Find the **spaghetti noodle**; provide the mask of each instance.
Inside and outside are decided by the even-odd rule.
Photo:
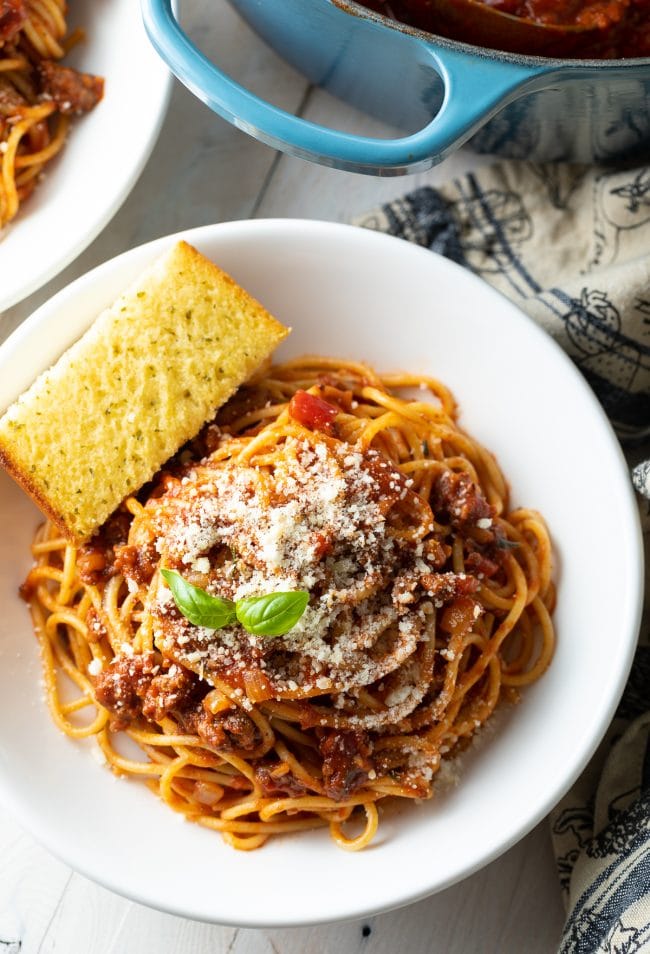
[[[457,426],[453,397],[437,380],[404,374],[379,376],[363,365],[315,357],[276,365],[238,392],[196,440],[182,450],[137,497],[129,498],[89,544],[77,550],[45,525],[32,546],[36,562],[23,587],[41,647],[49,706],[56,725],[73,739],[94,737],[113,772],[143,779],[175,811],[220,833],[234,848],[254,849],[276,834],[327,825],[336,844],[353,851],[367,845],[378,828],[378,804],[389,798],[429,798],[441,766],[465,748],[501,701],[516,701],[519,689],[541,677],[553,655],[551,548],[544,522],[535,511],[509,508],[507,485],[493,457]],[[253,636],[236,623],[216,631],[191,623],[179,610],[159,570],[174,569],[194,585],[225,600],[278,591],[308,589],[310,602],[301,620],[284,637]],[[128,756],[118,740],[128,736],[145,755]],[[59,675],[76,685],[79,695],[68,701]],[[424,393],[413,400],[403,392],[420,387]]]
[[[57,64],[80,37],[79,31],[66,37],[66,0],[0,0],[0,229],[15,217],[22,202],[32,193],[45,166],[63,147],[69,127],[69,116],[90,110],[103,96],[103,80]]]

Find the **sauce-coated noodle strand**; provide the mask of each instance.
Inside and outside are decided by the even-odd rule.
[[[71,115],[89,111],[101,98],[104,89],[102,80],[56,64],[83,35],[81,31],[75,31],[66,38],[66,0],[26,0],[14,11],[10,2],[8,11],[3,17],[3,7],[0,3],[0,230],[16,216],[22,203],[31,195],[48,163],[58,155],[66,142]]]
[[[358,363],[309,356],[272,367],[244,388],[220,411],[215,421],[139,495],[129,498],[93,541],[77,549],[47,525],[39,529],[33,545],[34,566],[23,585],[41,649],[48,706],[58,727],[72,739],[93,738],[113,773],[142,779],[171,809],[220,834],[240,851],[257,849],[273,836],[326,827],[337,846],[354,852],[367,846],[376,833],[384,799],[431,797],[441,765],[465,748],[498,706],[517,698],[518,689],[538,679],[551,662],[555,640],[551,615],[555,601],[550,538],[537,511],[509,508],[508,485],[493,456],[457,426],[454,397],[435,379],[407,374],[380,375]],[[309,546],[311,629],[265,640],[233,627],[201,634],[175,609],[169,638],[168,610],[161,612],[161,567],[173,515],[189,512],[197,499],[208,500],[215,526],[235,515],[236,546],[210,542],[208,550],[177,565],[198,584],[228,587],[234,574],[255,577],[292,519]],[[339,500],[335,528],[312,505],[323,494],[323,515]],[[264,504],[245,539],[241,529],[259,497]],[[246,486],[245,507],[227,502],[241,484]],[[320,618],[313,607],[327,597],[332,615]],[[311,481],[304,492],[295,489],[301,466]],[[275,520],[273,541],[259,537],[267,520]],[[314,643],[320,625],[326,641]]]

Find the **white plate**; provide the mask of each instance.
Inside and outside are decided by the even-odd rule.
[[[63,62],[105,78],[105,96],[90,114],[74,120],[63,151],[46,167],[44,177],[31,197],[21,206],[18,215],[0,235],[0,313],[47,282],[83,251],[114,215],[134,185],[153,149],[166,109],[172,79],[153,50],[145,34],[136,0],[78,0],[70,4],[69,25],[82,25],[87,37]]]
[[[549,522],[557,554],[558,605],[555,617],[560,642],[551,668],[465,762],[459,786],[435,801],[406,807],[381,823],[377,840],[363,853],[340,851],[323,831],[274,840],[254,853],[239,853],[225,846],[217,834],[182,821],[140,784],[115,779],[92,759],[88,744],[71,741],[53,728],[40,695],[38,658],[26,611],[16,592],[28,565],[28,544],[39,516],[8,477],[0,480],[0,794],[25,826],[56,854],[86,875],[131,898],[185,916],[245,926],[294,925],[360,916],[406,903],[454,883],[497,856],[530,830],[556,803],[586,763],[608,725],[627,676],[639,624],[642,557],[638,517],[622,455],[606,419],[581,376],[552,340],[499,294],[451,262],[399,240],[350,227],[311,222],[278,220],[222,224],[188,232],[183,236],[216,261],[294,329],[281,357],[308,351],[364,359],[381,369],[407,369],[435,374],[452,387],[460,402],[463,425],[495,452],[512,485],[515,502],[539,507]],[[122,255],[78,280],[40,309],[0,349],[0,406],[26,383],[21,366],[28,357],[40,364],[55,357],[172,239],[165,238]]]

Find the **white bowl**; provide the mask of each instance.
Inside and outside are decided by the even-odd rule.
[[[46,166],[43,180],[0,237],[0,312],[30,294],[53,277],[85,249],[117,211],[136,182],[154,146],[165,113],[172,78],[150,46],[141,21],[138,3],[133,0],[89,0],[71,5],[69,25],[83,27],[87,37],[63,62],[105,78],[105,96],[92,112],[73,121],[67,143],[61,153]]]
[[[89,745],[68,740],[53,727],[41,696],[38,656],[26,609],[16,593],[29,564],[28,546],[39,515],[9,478],[0,478],[0,652],[0,794],[25,827],[72,867],[118,892],[145,903],[184,916],[244,926],[294,925],[357,917],[404,904],[453,884],[496,857],[529,831],[561,797],[585,765],[610,722],[629,669],[640,618],[642,555],[637,513],[623,457],[603,413],[582,377],[555,343],[505,299],[463,269],[421,248],[373,232],[318,222],[276,220],[221,224],[182,234],[230,273],[294,330],[280,356],[311,352],[363,359],[382,369],[405,369],[436,374],[452,388],[460,403],[463,426],[495,452],[511,484],[515,502],[540,508],[550,526],[556,552],[558,648],[551,668],[464,762],[459,786],[429,803],[406,806],[383,820],[373,846],[357,855],[339,850],[324,831],[281,838],[252,853],[239,853],[224,845],[216,833],[182,822],[139,783],[116,780],[92,758]],[[50,361],[173,239],[165,238],[119,256],[70,285],[40,309],[0,348],[1,407]]]

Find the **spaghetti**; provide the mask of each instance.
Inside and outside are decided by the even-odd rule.
[[[57,63],[80,38],[79,31],[66,37],[66,0],[0,0],[0,229],[15,217],[21,204],[33,191],[46,164],[60,152],[67,136],[70,116],[88,111],[102,98],[103,80]]]
[[[137,497],[129,498],[88,545],[77,549],[45,525],[32,547],[36,562],[23,585],[41,647],[49,708],[58,727],[73,739],[94,737],[113,772],[143,779],[175,811],[220,833],[234,847],[254,850],[274,834],[327,826],[336,844],[353,851],[369,844],[378,825],[378,804],[389,798],[429,798],[441,766],[464,749],[502,701],[516,701],[519,689],[539,678],[550,663],[554,647],[551,548],[544,522],[534,510],[509,510],[507,485],[493,457],[457,426],[453,397],[437,380],[404,374],[379,376],[363,365],[314,357],[274,366],[237,393],[196,440],[184,448]],[[216,631],[191,623],[178,609],[159,570],[174,569],[194,585],[224,599],[306,588],[311,596],[303,618],[282,637],[253,636],[236,623]],[[118,740],[129,736],[145,756],[126,755]],[[80,693],[68,702],[60,674],[76,685]],[[414,400],[403,392],[414,387],[424,392]]]

